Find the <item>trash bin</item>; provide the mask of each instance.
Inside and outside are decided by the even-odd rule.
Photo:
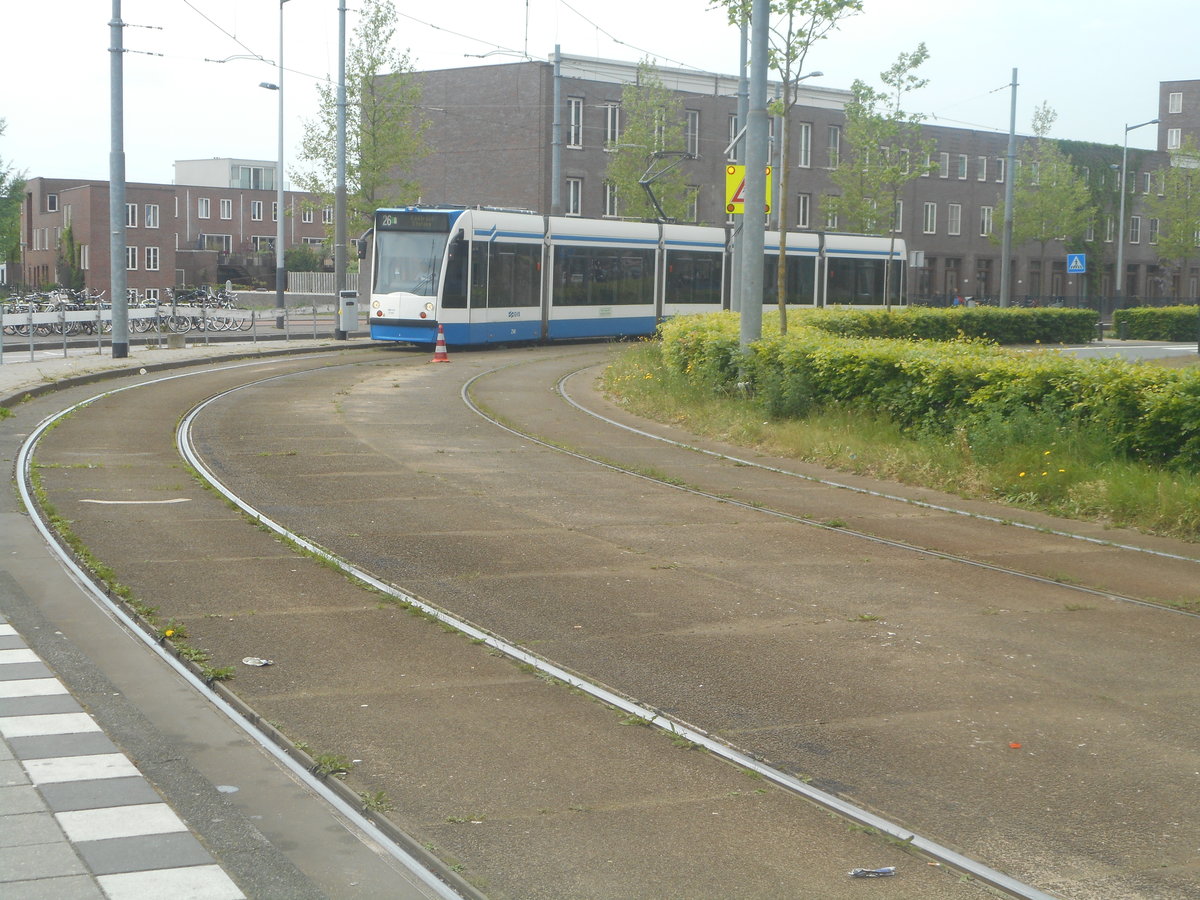
[[[1123,340],[1129,340],[1129,324],[1127,320],[1121,319],[1117,324],[1118,339]]]
[[[346,340],[349,332],[358,330],[357,291],[351,290],[343,290],[339,295],[338,321],[334,337],[339,340]]]

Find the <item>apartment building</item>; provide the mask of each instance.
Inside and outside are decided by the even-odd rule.
[[[492,205],[591,217],[621,216],[620,201],[605,178],[609,147],[621,142],[621,86],[636,79],[636,64],[563,55],[556,61],[535,61],[417,72],[429,126],[426,137],[430,152],[410,173],[422,186],[422,202]],[[1008,134],[927,124],[923,135],[934,142],[933,173],[909,183],[897,210],[898,233],[913,254],[910,295],[940,303],[957,294],[986,298],[999,294],[1001,207],[1007,173]],[[1011,277],[1014,298],[1046,302],[1059,297],[1072,302],[1114,293],[1121,145],[1067,143],[1098,205],[1098,221],[1081,246],[1014,247]],[[1154,244],[1158,224],[1147,216],[1143,202],[1155,183],[1151,173],[1170,164],[1168,150],[1186,134],[1200,135],[1200,80],[1161,83],[1158,150],[1129,152],[1124,259],[1126,297],[1200,297],[1200,268],[1177,274],[1160,265]],[[804,82],[788,119],[788,160],[779,160],[783,120],[771,119],[770,162],[791,166],[787,229],[838,231],[838,223],[823,212],[821,198],[835,190],[829,176],[838,159],[849,92]],[[678,97],[685,116],[686,181],[698,190],[693,219],[704,224],[724,224],[724,170],[736,128],[737,78],[659,67],[656,74]],[[1087,277],[1067,270],[1067,252],[1087,253]],[[1018,162],[1028,136],[1018,136]],[[767,94],[777,96],[780,86],[771,83]]]
[[[176,162],[176,185],[127,182],[125,202],[126,275],[128,289],[148,299],[164,298],[169,287],[260,279],[273,281],[278,199],[274,184],[275,163],[261,161],[222,159]],[[21,219],[23,283],[35,288],[60,282],[59,266],[66,228],[71,228],[76,265],[83,273],[88,290],[107,291],[111,283],[109,182],[38,177],[27,180]],[[285,191],[284,198],[285,249],[304,244],[323,246],[333,215],[313,194]]]

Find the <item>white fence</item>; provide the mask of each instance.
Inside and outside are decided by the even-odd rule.
[[[332,296],[335,292],[335,274],[330,272],[287,272],[287,291],[305,294],[326,294]],[[346,273],[346,290],[358,290],[359,273]]]

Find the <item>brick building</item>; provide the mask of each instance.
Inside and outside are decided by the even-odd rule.
[[[227,159],[176,162],[177,178],[189,179],[173,185],[126,183],[126,269],[128,289],[147,299],[164,298],[167,288],[190,285],[273,279],[277,196],[274,186],[275,163]],[[58,265],[65,230],[70,227],[75,247],[75,264],[83,271],[86,288],[96,292],[108,290],[111,280],[108,182],[38,177],[27,180],[21,216],[22,263],[20,280],[32,288],[59,283]],[[289,191],[285,193],[285,250],[301,244],[324,245],[333,210],[323,208],[315,195]]]
[[[555,65],[550,60],[417,72],[429,123],[426,139],[431,152],[410,173],[422,185],[422,202],[493,205],[592,217],[620,216],[620,203],[605,179],[608,155],[604,147],[621,138],[621,86],[637,77],[635,64],[561,55],[558,80],[560,139],[554,140]],[[934,140],[934,173],[911,182],[901,199],[898,234],[923,263],[911,269],[910,296],[938,302],[956,294],[990,297],[999,293],[1001,208],[1005,185],[1008,134],[924,125],[925,138]],[[1113,293],[1121,146],[1062,141],[1087,180],[1098,209],[1098,221],[1081,246],[1040,248],[1013,247],[1013,298],[1081,300]],[[1128,152],[1124,292],[1127,297],[1200,297],[1200,267],[1179,274],[1161,266],[1153,243],[1158,224],[1145,216],[1144,199],[1154,185],[1153,173],[1169,164],[1170,142],[1187,134],[1200,135],[1200,80],[1161,83],[1158,150]],[[727,147],[735,133],[737,78],[661,67],[657,75],[678,95],[686,118],[687,182],[698,189],[694,220],[706,224],[724,224],[724,171]],[[821,210],[821,196],[834,190],[828,174],[837,160],[848,92],[802,82],[798,104],[789,115],[790,230],[838,230]],[[1066,271],[1067,251],[1088,253],[1088,279]],[[771,119],[770,161],[777,167],[782,121]],[[552,210],[554,158],[559,157],[558,210]],[[1018,136],[1018,160],[1027,137]]]

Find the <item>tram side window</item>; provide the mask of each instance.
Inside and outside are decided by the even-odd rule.
[[[555,251],[555,271],[556,275],[555,304],[561,306],[577,306],[649,304],[653,302],[652,282],[654,269],[654,251],[642,250],[599,248],[557,247]]]
[[[719,304],[721,300],[722,254],[694,251],[674,250],[667,253],[667,281],[665,301],[671,303]]]
[[[487,305],[491,308],[534,307],[539,306],[541,249],[540,245],[494,243],[490,247],[489,257]]]
[[[472,245],[471,278],[470,289],[470,308],[486,308],[487,302],[488,262],[489,242],[475,241]]]
[[[883,304],[882,290],[884,261],[831,259],[829,263],[829,269],[827,302],[831,304],[866,305]]]
[[[460,232],[451,240],[448,251],[442,301],[442,307],[462,309],[467,307],[468,245]]]
[[[786,286],[786,303],[794,305],[810,305],[814,303],[816,261],[814,257],[788,255],[787,261]],[[763,292],[765,305],[775,305],[778,301],[778,254],[767,254],[764,264],[764,283]]]

